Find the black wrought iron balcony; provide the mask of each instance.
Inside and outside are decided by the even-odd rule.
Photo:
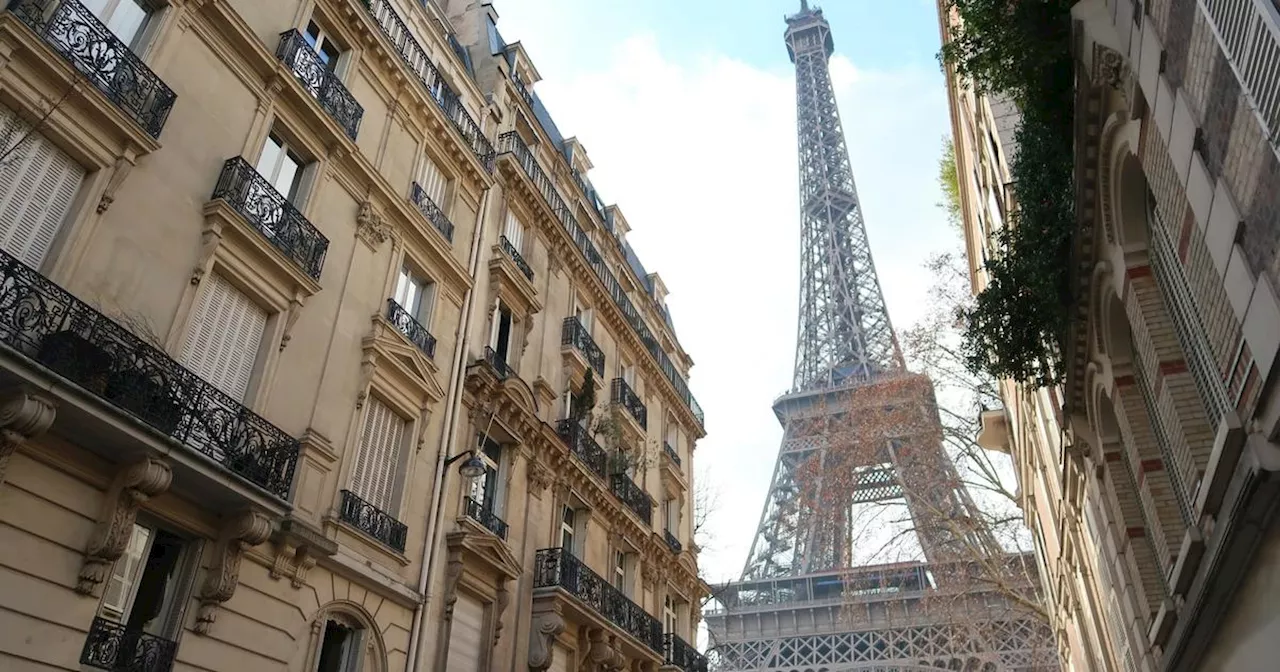
[[[683,465],[680,457],[675,448],[669,443],[664,441],[663,448],[664,452],[667,456],[674,464],[679,469]]]
[[[495,371],[499,379],[504,380],[512,375],[513,372],[503,356],[499,355],[493,348],[486,346],[484,353],[484,359]]]
[[[570,449],[570,451],[590,469],[603,479],[606,475],[607,457],[605,452],[592,437],[588,429],[582,425],[582,421],[576,418],[566,418],[558,421],[557,426],[557,433]]]
[[[393,299],[389,298],[387,302],[386,317],[390,323],[413,343],[429,358],[433,359],[436,345],[436,340],[419,321]]]
[[[0,344],[50,369],[189,448],[204,455],[274,496],[287,500],[299,451],[299,442],[148,343],[4,251],[0,249]]]
[[[623,378],[615,378],[611,385],[611,402],[624,407],[640,426],[647,429],[647,409],[639,397]]]
[[[505,235],[501,235],[499,241],[499,246],[512,260],[520,271],[529,281],[533,280],[534,272],[514,245]]]
[[[604,375],[605,355],[592,338],[588,331],[575,315],[565,318],[562,324],[562,345],[571,346],[579,351],[598,375]]]
[[[538,549],[535,559],[535,588],[561,588],[597,614],[639,641],[658,654],[665,654],[665,644],[660,622],[616,588],[593,571],[569,551],[561,548]]]
[[[407,527],[396,519],[349,490],[342,490],[339,514],[341,520],[355,527],[385,545],[401,553],[405,550]]]
[[[341,81],[336,73],[329,69],[307,42],[303,35],[295,29],[281,33],[276,55],[278,59],[288,67],[307,92],[318,101],[321,107],[343,130],[350,139],[356,139],[363,112],[363,108]]]
[[[611,476],[610,481],[611,490],[618,499],[644,521],[646,525],[652,525],[652,514],[653,502],[644,490],[634,483],[630,477],[623,473],[616,473]]]
[[[682,552],[682,544],[676,536],[668,529],[664,531],[664,538],[666,543],[672,552],[678,555],[678,554]]]
[[[255,229],[310,277],[317,281],[320,277],[329,242],[309,221],[252,166],[240,156],[225,161],[211,199],[223,199]]]
[[[466,515],[480,524],[501,539],[506,540],[508,531],[508,525],[492,511],[490,507],[482,504],[468,495],[465,499],[465,509]]]
[[[80,665],[115,672],[169,672],[173,668],[177,646],[176,642],[144,632],[140,629],[128,629],[122,624],[98,617],[93,620],[80,657]]]
[[[441,209],[426,193],[424,189],[415,181],[412,185],[410,200],[424,217],[433,224],[436,229],[452,244],[453,239],[454,226]]]
[[[175,93],[123,42],[95,16],[93,12],[76,0],[11,0],[7,9],[78,71],[95,87],[153,138],[158,138],[176,99]]]
[[[708,663],[706,657],[699,653],[695,648],[673,633],[669,633],[664,636],[664,656],[666,664],[675,666],[686,672],[708,672]]]
[[[388,0],[365,0],[369,13],[391,46],[424,88],[426,93],[441,109],[487,171],[492,171],[495,153],[493,146],[483,133],[480,127],[466,110],[457,94],[451,88],[402,19],[398,16]]]
[[[522,100],[532,109],[534,104],[533,97],[527,86],[518,72],[513,71],[511,75],[511,79]]]

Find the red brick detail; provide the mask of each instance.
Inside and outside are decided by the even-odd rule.
[[[1136,279],[1150,277],[1152,274],[1152,268],[1148,265],[1137,265],[1126,269],[1126,279],[1131,281]]]
[[[1175,375],[1187,372],[1186,360],[1173,360],[1166,362],[1160,362],[1159,369],[1161,375]]]
[[[1164,466],[1161,459],[1150,459],[1141,461],[1141,469],[1144,474],[1150,472],[1163,470]]]
[[[1145,537],[1145,529],[1142,527],[1127,527],[1126,530],[1126,534],[1128,538],[1140,538]]]
[[[1130,387],[1135,384],[1135,377],[1131,375],[1115,376],[1115,382],[1116,386],[1121,388]]]

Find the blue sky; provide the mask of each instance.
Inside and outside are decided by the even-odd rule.
[[[707,414],[708,436],[697,445],[695,476],[719,495],[710,538],[699,558],[709,581],[736,578],[745,562],[773,469],[781,432],[769,406],[790,384],[794,355],[798,288],[799,238],[793,71],[782,39],[784,14],[796,12],[800,0],[495,0],[500,30],[507,42],[522,41],[544,79],[534,86],[566,137],[578,136],[596,166],[589,175],[608,203],[617,203],[633,228],[628,238],[650,271],[658,272],[672,293],[668,300],[681,342],[696,362],[689,383]],[[821,4],[836,39],[831,71],[878,272],[894,324],[900,332],[919,319],[929,280],[921,265],[931,253],[960,246],[938,207],[937,160],[949,125],[943,79],[935,58],[939,39],[933,0],[831,0]]]

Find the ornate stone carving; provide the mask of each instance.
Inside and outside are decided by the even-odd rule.
[[[360,239],[376,250],[379,246],[391,237],[391,226],[385,222],[381,216],[374,212],[371,202],[366,200],[360,204],[357,216],[357,223],[356,234]]]
[[[531,625],[528,658],[528,667],[531,672],[542,672],[551,667],[554,651],[554,643],[559,634],[565,630],[565,624],[564,619],[557,611],[551,610],[538,611],[536,606]]]
[[[494,632],[492,645],[496,647],[504,627],[503,616],[510,602],[510,594],[508,588],[509,580],[501,580],[496,593],[493,609],[494,609]]]
[[[444,591],[444,616],[445,620],[451,620],[453,612],[457,599],[457,588],[463,569],[463,563],[460,551],[452,551],[447,564]]]
[[[210,220],[202,231],[201,238],[201,245],[196,264],[193,268],[190,284],[198,285],[208,270],[215,253],[222,240],[221,225]]]
[[[290,341],[292,336],[291,332],[300,316],[303,305],[301,296],[296,296],[291,299],[289,307],[286,312],[286,321],[278,351],[282,352],[287,346]]]
[[[112,174],[96,207],[97,214],[102,214],[106,212],[114,201],[114,195],[125,178],[129,173],[134,164],[135,156],[131,150],[124,155],[117,157]]]
[[[626,659],[617,646],[616,637],[611,635],[606,638],[605,632],[601,629],[590,629],[588,635],[589,640],[588,661],[602,672],[619,672],[626,668]]]
[[[244,549],[267,541],[272,526],[266,515],[255,511],[246,511],[235,516],[224,524],[218,540],[213,564],[210,568],[199,596],[200,603],[195,628],[198,634],[207,634],[216,619],[218,608],[233,595],[238,584],[240,564]]]
[[[97,524],[89,543],[77,582],[76,591],[88,595],[96,595],[97,587],[105,581],[112,565],[123,553],[131,536],[139,507],[151,497],[168,489],[172,479],[172,473],[168,464],[156,458],[148,458],[140,462],[122,468],[116,475],[104,500]]]
[[[554,479],[554,473],[540,461],[535,458],[528,461],[528,479],[531,489],[531,493],[536,497],[540,499],[545,491],[549,488]]]
[[[19,391],[14,391],[0,398],[0,485],[3,485],[10,457],[26,440],[42,434],[51,426],[56,414],[56,405],[52,399]]]

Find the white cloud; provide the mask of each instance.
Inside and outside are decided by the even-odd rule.
[[[508,40],[521,39],[524,30],[544,80],[536,86],[563,133],[582,140],[596,166],[590,176],[608,202],[618,203],[635,230],[628,237],[650,271],[659,271],[672,293],[669,301],[680,340],[696,362],[691,384],[707,415],[709,436],[697,446],[697,475],[707,474],[720,495],[713,540],[701,557],[708,579],[737,577],[756,528],[782,432],[770,409],[773,398],[789,386],[793,361],[798,288],[799,235],[793,74],[785,61],[775,70],[763,70],[721,54],[709,53],[678,61],[663,52],[652,35],[634,34],[588,62],[569,56],[571,38],[544,18],[556,13],[540,9],[506,10],[501,27]],[[862,68],[839,54],[832,59],[831,70],[884,291],[899,329],[917,319],[927,281],[919,264],[931,249],[953,246],[937,208],[936,161],[946,124],[944,91],[938,73],[916,69],[885,71]]]

